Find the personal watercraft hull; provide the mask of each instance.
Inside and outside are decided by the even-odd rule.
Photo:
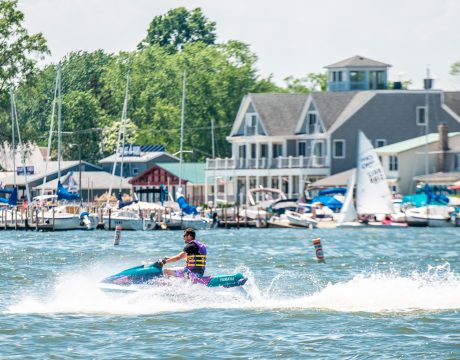
[[[113,284],[117,290],[120,286],[125,287],[129,291],[130,285],[146,284],[150,284],[163,277],[162,266],[158,261],[150,265],[141,265],[121,271],[121,272],[108,277],[100,282],[105,285],[101,287],[104,290],[110,291],[111,287],[104,284]],[[226,288],[242,286],[246,283],[247,279],[242,273],[233,273],[235,274],[207,276],[200,277],[190,273],[189,280],[195,284],[201,284],[210,287],[224,287]]]

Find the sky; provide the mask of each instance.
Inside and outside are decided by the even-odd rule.
[[[52,53],[45,61],[55,63],[71,51],[102,49],[110,53],[135,49],[137,44],[145,37],[147,29],[153,17],[164,14],[169,10],[181,6],[191,9],[201,7],[205,16],[216,23],[218,42],[237,40],[247,43],[258,58],[256,65],[261,77],[273,76],[273,80],[279,85],[285,85],[284,79],[289,76],[300,78],[307,74],[325,71],[323,67],[353,56],[359,55],[392,65],[389,71],[389,80],[412,80],[412,89],[420,89],[428,67],[435,80],[435,88],[446,90],[460,90],[460,78],[449,75],[451,65],[460,60],[460,0],[214,0],[19,0],[19,8],[25,15],[25,25],[30,33],[43,32]]]

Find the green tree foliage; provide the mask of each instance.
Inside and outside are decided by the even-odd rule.
[[[454,75],[459,75],[460,73],[460,61],[457,62],[451,65],[450,74],[456,76]]]
[[[62,131],[63,159],[68,160],[74,160],[79,158],[79,146],[81,146],[82,159],[95,163],[101,158],[101,147],[102,137],[100,129],[98,128],[99,120],[99,107],[98,102],[94,96],[89,92],[79,91],[78,90],[69,92],[62,97]]]
[[[112,154],[115,152],[118,138],[118,133],[121,126],[121,121],[114,121],[110,127],[104,129],[103,134],[103,141],[102,143],[103,151],[108,154]],[[126,122],[125,144],[134,144],[136,141],[136,134],[138,133],[138,129],[136,125],[129,119],[127,119]]]
[[[17,9],[17,0],[0,0],[0,40],[1,44],[0,49],[0,93],[5,93],[11,86],[20,81],[31,76],[35,69],[36,62],[35,58],[49,53],[45,39],[41,33],[29,35],[27,31],[23,26],[24,14]]]
[[[209,45],[215,43],[216,38],[215,27],[215,23],[208,20],[203,14],[200,8],[196,8],[190,11],[183,7],[180,7],[169,11],[164,15],[154,17],[148,29],[146,38],[137,46],[141,49],[149,45],[158,45],[167,47],[171,51],[179,51],[186,44],[197,42],[202,42]]]
[[[284,80],[287,86],[286,91],[290,93],[307,93],[315,91],[327,91],[327,73],[309,73],[305,77],[297,79],[292,76],[287,77]]]

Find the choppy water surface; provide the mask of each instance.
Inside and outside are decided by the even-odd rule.
[[[208,245],[208,274],[242,271],[250,278],[246,287],[252,298],[252,302],[236,289],[214,289],[173,281],[169,286],[128,294],[109,294],[97,289],[99,280],[122,269],[179,252],[183,244],[180,232],[123,232],[120,246],[112,247],[113,233],[104,231],[47,233],[0,231],[0,359],[43,359],[47,358],[118,359],[262,358],[381,359],[460,359],[460,228],[446,229],[334,229],[330,230],[252,229],[201,231],[198,237]],[[311,238],[321,236],[327,263],[316,263]]]

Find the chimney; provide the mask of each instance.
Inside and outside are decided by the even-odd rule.
[[[438,126],[438,131],[439,137],[438,148],[439,152],[437,156],[437,171],[440,172],[445,172],[446,170],[446,153],[449,149],[448,138],[448,127],[446,123],[440,123]]]

